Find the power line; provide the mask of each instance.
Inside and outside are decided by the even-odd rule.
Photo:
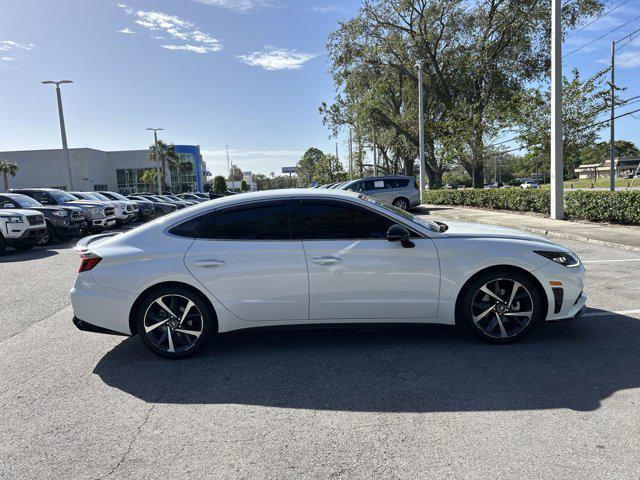
[[[561,57],[564,58],[573,54],[594,43],[604,38],[614,32],[636,20],[640,19],[640,15],[622,24],[592,40],[571,51]]]
[[[640,54],[636,54],[638,55],[634,55],[628,58],[627,59],[616,64],[616,66],[619,66],[635,58],[640,57]]]
[[[632,0],[626,0],[616,6],[605,12],[600,16],[585,25],[569,34],[567,37],[568,38],[578,33],[606,16],[617,9],[626,4],[630,2]]]
[[[637,29],[626,36],[614,42],[616,45],[616,52],[620,51],[620,50],[628,45],[640,35],[640,29]],[[619,43],[628,38],[628,40],[624,44],[619,47],[617,47],[618,42]],[[635,37],[632,35],[636,35]]]

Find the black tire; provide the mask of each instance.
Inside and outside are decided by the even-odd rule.
[[[397,197],[399,198],[394,199],[392,203],[392,205],[402,210],[408,210],[409,206],[409,202],[406,198],[402,197]]]
[[[59,239],[54,226],[49,223],[47,223],[47,235],[46,239],[42,244],[46,246],[50,245],[57,242]]]
[[[165,358],[177,359],[191,356],[207,344],[211,335],[215,334],[216,327],[215,314],[201,296],[188,289],[177,286],[166,286],[147,293],[138,306],[135,318],[136,330],[143,344],[154,353]],[[180,325],[179,321],[189,301],[193,302],[193,306],[184,320],[184,326]],[[157,303],[157,299],[162,299],[163,303],[174,313],[173,317]],[[192,334],[187,335],[183,332],[201,333],[197,336]],[[147,327],[155,327],[148,331]]]
[[[489,343],[504,344],[516,341],[526,336],[544,316],[543,307],[543,302],[537,287],[527,276],[515,271],[506,269],[492,271],[480,276],[464,287],[457,305],[456,317],[457,323],[461,324],[467,332]],[[485,293],[488,289],[493,294]],[[527,313],[531,312],[530,318]]]
[[[2,234],[0,234],[0,255],[3,255],[6,249],[6,242]]]

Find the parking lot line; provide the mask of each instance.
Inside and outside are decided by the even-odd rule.
[[[640,258],[636,258],[634,259],[620,259],[600,260],[585,260],[581,262],[585,264],[592,263],[600,263],[621,262],[635,262],[640,261]]]

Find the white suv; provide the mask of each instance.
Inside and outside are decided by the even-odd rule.
[[[26,250],[34,246],[35,244],[43,242],[46,238],[47,232],[44,215],[37,211],[24,209],[14,209],[0,210],[0,255],[9,246],[19,250]]]

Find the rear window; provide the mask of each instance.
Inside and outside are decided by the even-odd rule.
[[[387,188],[404,188],[408,186],[410,181],[409,179],[388,179],[384,181]]]

